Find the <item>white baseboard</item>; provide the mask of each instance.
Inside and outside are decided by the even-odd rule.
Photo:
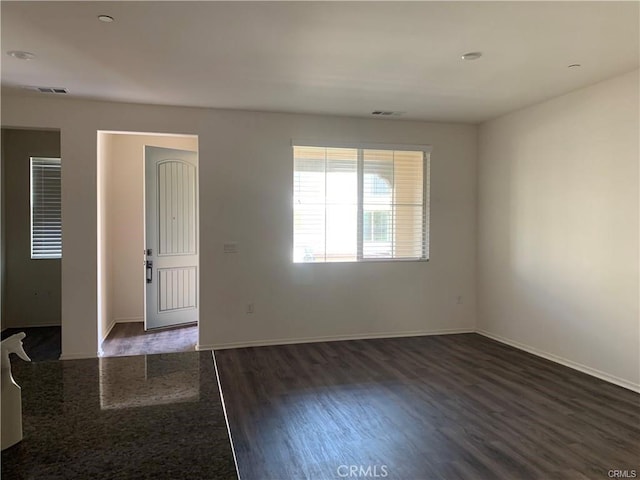
[[[636,392],[640,393],[640,385],[610,374],[550,353],[538,349],[504,337],[482,330],[477,330],[476,333],[532,354],[563,365],[608,382]]]
[[[478,330],[471,328],[460,328],[456,329],[446,329],[425,331],[391,332],[372,334],[355,334],[328,336],[274,339],[234,342],[215,344],[197,344],[195,349],[199,351],[268,346],[309,343],[339,341],[410,337],[472,333],[476,333],[499,342],[579,371],[624,388],[640,393],[640,384],[635,383],[593,368],[510,339],[482,330]],[[61,355],[60,360],[95,358],[101,356],[101,350],[97,352]],[[122,323],[144,321],[141,317],[124,318],[113,319],[108,329],[107,336],[116,323]],[[7,327],[11,328],[21,328],[19,327]]]
[[[104,342],[116,324],[121,323],[129,323],[144,322],[144,317],[122,317],[120,318],[112,318],[110,322],[107,327],[107,330],[104,336],[101,338],[100,343],[101,344]],[[101,356],[101,348],[99,353]]]
[[[99,353],[101,356],[102,350],[101,345],[106,339],[107,338],[114,327],[116,323],[115,319],[111,319],[111,320],[107,327],[106,332],[101,338],[99,344],[100,342],[100,349]]]
[[[144,322],[144,317],[142,316],[137,316],[135,317],[122,317],[116,318],[114,319],[114,323],[129,323]]]
[[[448,329],[425,331],[395,332],[391,332],[372,334],[354,334],[331,336],[310,337],[277,339],[236,342],[217,344],[200,344],[196,345],[196,350],[216,350],[238,348],[296,344],[337,341],[358,340],[385,338],[411,337],[424,336],[468,333],[475,333],[474,328],[460,328],[458,329]]]

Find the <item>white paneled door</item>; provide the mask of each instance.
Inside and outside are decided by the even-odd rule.
[[[199,287],[198,222],[197,161],[197,152],[145,146],[145,203],[146,242],[145,263],[146,272],[145,329],[151,329],[196,322],[198,318]]]

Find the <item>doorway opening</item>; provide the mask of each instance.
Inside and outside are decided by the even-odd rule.
[[[199,292],[198,136],[194,135],[110,131],[98,131],[98,169],[98,341],[101,356],[117,356],[194,351],[198,342]]]
[[[24,349],[33,361],[57,360],[61,353],[61,280],[62,232],[61,176],[62,170],[60,130],[54,129],[34,129],[3,127],[1,131],[0,189],[1,195],[0,284],[1,336],[2,340],[16,333],[25,332]]]

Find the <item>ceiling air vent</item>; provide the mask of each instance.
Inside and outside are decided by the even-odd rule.
[[[32,89],[41,93],[64,94],[68,94],[68,90],[65,88],[53,87],[33,87],[29,88]]]
[[[399,116],[403,114],[405,112],[393,111],[374,111],[370,114],[378,116]]]

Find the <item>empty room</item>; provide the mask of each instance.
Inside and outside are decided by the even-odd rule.
[[[2,449],[0,473],[3,479],[212,479],[270,480],[382,478],[398,480],[527,480],[637,478],[640,474],[640,5],[637,1],[427,2],[1,1],[1,177]]]

